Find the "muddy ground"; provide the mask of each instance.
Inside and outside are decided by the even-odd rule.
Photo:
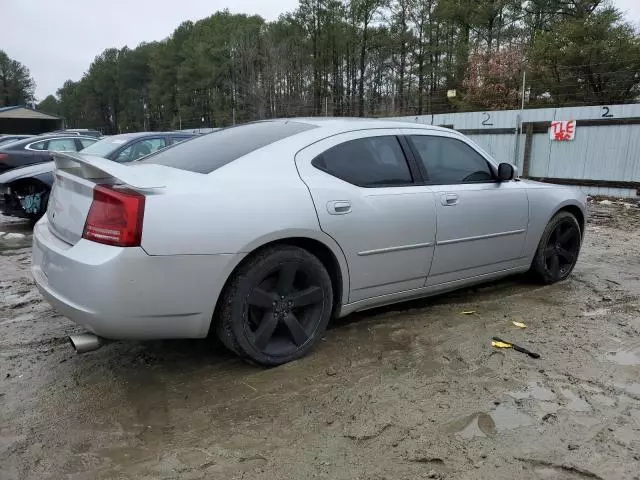
[[[111,344],[87,356],[75,356],[66,342],[67,333],[81,331],[43,302],[29,278],[30,236],[25,225],[0,223],[0,336],[0,479],[92,478],[269,479],[413,479],[426,478],[487,479],[629,479],[640,477],[640,207],[597,203],[579,263],[570,281],[543,288],[523,276],[441,297],[358,314],[335,323],[312,356],[282,367],[266,370],[247,365],[204,341],[183,341]],[[541,354],[539,361],[511,350],[496,350],[489,344],[493,335],[509,339]],[[511,321],[525,322],[527,329],[516,328]]]

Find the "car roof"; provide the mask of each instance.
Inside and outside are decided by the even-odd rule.
[[[129,133],[119,134],[104,137],[110,139],[135,139],[148,137],[165,136],[195,136],[197,135],[184,132],[133,132]]]
[[[370,118],[338,117],[298,117],[294,118],[281,119],[287,121],[292,121],[306,123],[321,128],[325,128],[335,130],[342,130],[347,131],[365,129],[392,128],[414,128],[437,131],[446,131],[450,132],[451,130],[447,128],[399,120],[378,119]]]

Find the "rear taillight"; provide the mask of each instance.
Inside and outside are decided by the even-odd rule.
[[[3,161],[7,159],[8,158],[8,154],[0,153],[0,161]]]
[[[143,195],[134,191],[123,189],[117,189],[113,187],[104,185],[97,185],[93,192],[93,200],[86,221],[82,237],[95,242],[115,246],[126,247],[139,246],[141,242],[145,200]]]

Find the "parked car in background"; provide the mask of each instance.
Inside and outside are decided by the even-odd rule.
[[[0,210],[4,215],[38,220],[46,210],[50,190],[54,179],[53,174],[54,166],[48,150],[42,151],[43,155],[37,163],[33,157],[30,165],[14,169],[10,172],[2,173],[2,152],[0,148]],[[180,133],[144,132],[103,137],[100,141],[95,138],[75,136],[69,137],[42,137],[35,143],[26,144],[32,149],[34,145],[39,148],[41,142],[47,142],[42,145],[49,150],[59,151],[73,151],[70,146],[74,145],[85,154],[98,156],[122,163],[133,161],[177,143],[194,137],[194,134]],[[64,145],[58,142],[58,138],[66,138]],[[65,145],[69,147],[65,150],[60,149]],[[86,149],[78,148],[86,144]]]
[[[145,156],[163,149],[169,146],[197,136],[196,134],[183,132],[141,132],[116,135],[103,138],[86,149],[83,153],[101,157],[121,163],[125,163],[137,160]]]
[[[200,128],[188,129],[178,130],[178,132],[185,133],[192,133],[200,135],[202,135],[210,133],[221,130],[221,128],[210,128],[202,127],[204,128]]]
[[[56,153],[56,182],[48,212],[34,228],[32,275],[41,293],[64,315],[86,328],[91,334],[70,337],[79,352],[99,348],[102,338],[115,339],[199,338],[215,332],[229,350],[254,363],[275,366],[305,356],[322,337],[330,318],[382,305],[435,294],[530,270],[546,284],[567,279],[577,261],[585,225],[586,196],[576,189],[518,179],[514,166],[496,161],[468,138],[453,130],[402,122],[365,120],[301,119],[257,122],[221,130],[149,156],[128,167],[80,153]]]
[[[31,135],[12,135],[8,134],[10,135],[4,135],[0,136],[0,146],[5,145],[12,142],[34,137]]]
[[[12,169],[38,163],[49,162],[51,159],[50,151],[80,151],[98,141],[96,138],[62,134],[64,135],[44,135],[25,139],[8,143],[4,145],[0,145],[0,174],[4,173]]]
[[[65,129],[63,130],[59,130],[51,132],[48,132],[48,134],[73,134],[77,135],[88,136],[98,138],[102,137],[102,133],[100,131],[88,129]]]
[[[96,142],[97,138],[74,135],[43,135],[9,143],[4,146],[0,145],[0,214],[36,220],[45,212],[52,180],[51,173],[53,165],[51,152],[58,151],[68,151],[77,152]]]

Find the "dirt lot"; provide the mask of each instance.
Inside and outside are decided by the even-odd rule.
[[[114,343],[86,356],[75,356],[66,342],[66,333],[81,331],[42,301],[29,278],[30,235],[24,225],[0,223],[0,320],[0,479],[181,478],[339,479],[504,478],[578,479],[583,478],[640,479],[640,207],[596,204],[577,270],[568,282],[544,288],[524,278],[513,278],[483,287],[357,315],[335,323],[312,356],[284,367],[265,370],[246,365],[204,341]],[[541,353],[539,361],[513,351],[492,349],[490,341],[495,334]],[[525,322],[527,329],[516,328],[511,321]]]

